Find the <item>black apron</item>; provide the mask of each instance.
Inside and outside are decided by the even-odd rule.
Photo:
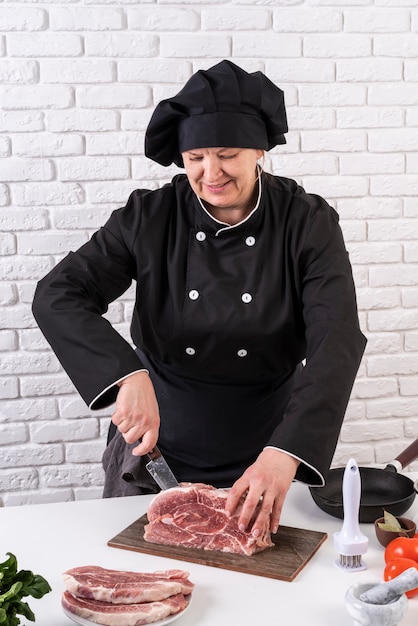
[[[161,420],[158,445],[179,482],[204,482],[217,487],[230,487],[255,460],[268,441],[273,431],[282,420],[293,386],[297,369],[283,378],[253,383],[211,376],[203,377],[197,376],[159,362],[137,350],[140,360],[149,370],[159,405]],[[117,429],[111,424],[109,441]]]

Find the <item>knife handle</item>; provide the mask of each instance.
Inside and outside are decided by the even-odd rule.
[[[162,456],[157,446],[154,446],[149,452],[142,456],[147,456],[150,461],[154,461],[161,456]],[[141,437],[138,441],[139,445],[140,444],[142,443],[142,439]]]
[[[145,455],[152,461],[154,461],[161,456],[161,453],[157,447],[156,445],[151,451],[150,451]]]

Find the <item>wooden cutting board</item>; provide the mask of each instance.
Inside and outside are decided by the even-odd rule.
[[[252,556],[241,555],[176,546],[169,546],[149,543],[143,539],[144,526],[148,521],[146,514],[108,541],[109,546],[210,566],[287,581],[292,581],[308,562],[326,539],[327,533],[283,526],[279,526],[278,534],[271,536],[275,546]]]

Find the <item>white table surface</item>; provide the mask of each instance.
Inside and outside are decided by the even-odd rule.
[[[377,542],[372,524],[361,524],[361,530],[369,539],[369,549],[363,560],[368,568],[360,572],[343,572],[333,564],[337,557],[333,542],[333,533],[341,529],[342,521],[332,517],[321,511],[313,501],[306,486],[294,483],[288,495],[280,522],[284,525],[327,532],[328,538],[311,560],[292,582],[287,582],[120,549],[108,547],[107,542],[146,512],[151,496],[143,496],[0,508],[0,561],[5,561],[7,551],[17,555],[19,569],[28,569],[45,577],[52,587],[52,592],[38,600],[27,598],[40,626],[71,626],[72,622],[62,612],[60,599],[63,588],[61,575],[66,569],[83,565],[98,565],[108,568],[145,571],[179,568],[189,571],[195,586],[191,606],[174,624],[181,626],[257,626],[275,624],[298,626],[352,626],[353,622],[345,609],[344,596],[348,587],[357,582],[382,581],[384,567],[383,548]],[[418,596],[408,601],[408,612],[399,626],[418,626]],[[418,497],[405,515],[418,521]],[[414,481],[418,474],[409,473]]]

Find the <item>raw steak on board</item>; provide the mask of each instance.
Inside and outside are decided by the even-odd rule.
[[[107,569],[97,566],[81,566],[63,572],[63,578],[65,589],[74,595],[87,599],[92,599],[115,604],[131,604],[136,603],[158,601],[179,593],[187,595],[192,592],[194,585],[188,579],[188,572],[176,569],[149,573],[113,570]]]
[[[223,489],[217,489],[209,485],[185,483],[183,486],[172,488],[161,492],[154,497],[149,506],[147,513],[149,523],[144,528],[144,539],[149,542],[154,543],[235,553],[250,556],[274,545],[271,539],[270,532],[267,528],[259,537],[255,538],[247,531],[240,531],[238,527],[238,521],[242,504],[240,504],[232,517],[226,516],[225,505],[228,495],[228,491]]]
[[[68,612],[97,624],[104,626],[138,626],[155,622],[166,618],[183,610],[187,607],[188,603],[183,594],[177,594],[160,601],[130,604],[115,604],[73,596],[70,592],[65,591],[62,596],[62,605]]]

